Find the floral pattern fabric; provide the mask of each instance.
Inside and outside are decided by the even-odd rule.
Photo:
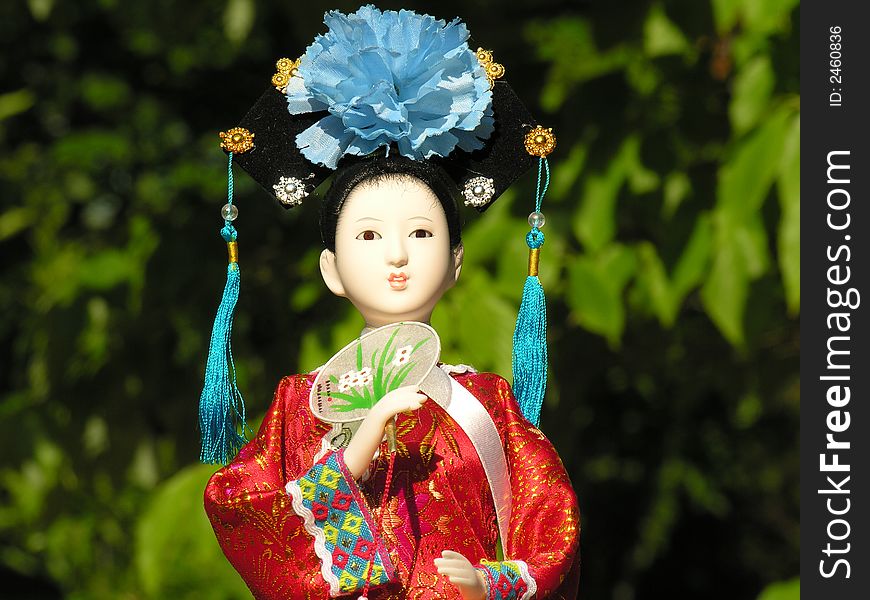
[[[358,485],[360,511],[369,510],[372,522],[381,524],[378,534],[394,572],[387,582],[369,589],[369,599],[459,600],[459,592],[447,578],[438,574],[433,562],[446,548],[460,553],[482,566],[496,559],[498,539],[495,510],[483,470],[472,444],[458,425],[435,402],[427,401],[419,410],[398,416],[398,449],[390,494],[380,515],[381,498],[387,469],[387,454],[384,449],[370,467],[371,477]],[[324,600],[332,595],[313,537],[285,489],[286,482],[302,480],[323,457],[341,469],[340,453],[319,456],[324,438],[329,438],[331,426],[316,419],[307,407],[313,376],[300,375],[283,379],[257,436],[243,449],[235,460],[212,477],[205,494],[206,509],[221,547],[258,599],[300,598]],[[507,382],[494,374],[465,372],[451,374],[478,399],[491,416],[501,438],[508,463],[514,508],[510,524],[510,539],[502,542],[506,565],[514,564],[521,573],[501,572],[513,588],[517,598],[576,598],[579,573],[578,555],[579,521],[576,498],[561,462],[547,439],[521,416]],[[500,575],[492,592],[499,593]]]

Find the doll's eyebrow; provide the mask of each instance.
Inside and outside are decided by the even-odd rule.
[[[410,217],[408,220],[412,220],[416,219],[420,220],[424,220],[431,223],[432,221],[431,219],[421,215],[419,216]]]
[[[383,222],[382,220],[371,217],[363,217],[359,219],[355,222],[358,223],[364,221],[368,221]]]

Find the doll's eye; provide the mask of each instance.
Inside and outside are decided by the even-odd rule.
[[[356,238],[358,240],[365,240],[369,241],[374,240],[381,239],[381,235],[373,230],[367,230],[360,233]]]
[[[429,238],[434,236],[430,231],[423,229],[417,229],[411,233],[409,237],[420,238]]]

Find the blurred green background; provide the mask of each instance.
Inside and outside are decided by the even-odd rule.
[[[797,0],[693,0],[614,2],[454,1],[403,4],[445,18],[462,15],[479,44],[493,49],[509,80],[540,120],[558,133],[541,275],[549,300],[551,379],[541,425],[560,451],[578,493],[583,521],[581,597],[594,599],[709,598],[797,599],[799,527],[798,474],[799,388],[799,28]],[[0,293],[0,595],[12,598],[250,598],[220,553],[200,504],[211,467],[198,465],[197,406],[210,329],[225,277],[225,247],[218,234],[227,167],[215,133],[233,126],[267,85],[278,56],[297,57],[322,26],[324,8],[356,9],[352,3],[221,1],[24,0],[0,4],[0,246],[3,255]],[[359,332],[361,322],[348,303],[330,296],[319,278],[316,201],[286,212],[240,173],[236,195],[243,284],[232,343],[250,415],[261,416],[281,375],[314,368]],[[531,173],[481,218],[466,210],[466,263],[460,284],[447,295],[432,320],[445,342],[444,359],[510,375],[510,337],[525,273],[525,218],[534,205]]]

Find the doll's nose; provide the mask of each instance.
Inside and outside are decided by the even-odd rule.
[[[391,266],[398,267],[405,266],[408,262],[408,256],[404,241],[401,237],[396,236],[387,246],[387,251],[386,260]]]

